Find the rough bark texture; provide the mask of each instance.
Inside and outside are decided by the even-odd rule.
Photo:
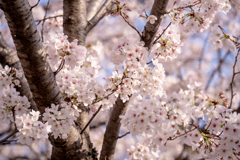
[[[101,6],[101,5],[103,2],[103,0],[91,0],[89,3],[88,7],[87,8],[87,20],[90,20],[96,13]]]
[[[49,106],[53,103],[59,104],[62,99],[61,93],[55,81],[53,73],[49,65],[46,60],[47,57],[42,45],[42,43],[30,10],[30,6],[27,0],[9,1],[0,0],[0,6],[6,16],[7,21],[17,50],[18,56],[21,62],[23,70],[28,81],[29,85],[34,97],[34,99],[40,110],[43,114],[45,108]],[[68,138],[64,140],[60,139],[60,138],[56,140],[51,137],[50,136],[50,140],[53,146],[52,151],[52,159],[60,159],[64,160],[69,159],[94,159],[90,158],[92,154],[87,151],[87,149],[91,147],[91,144],[86,144],[81,141],[81,136],[90,141],[87,134],[80,135],[79,133],[81,129],[80,125],[88,120],[88,118],[84,117],[85,121],[80,118],[79,123],[72,127]],[[79,149],[83,147],[86,150]],[[89,145],[87,147],[84,145]]]
[[[67,35],[68,35],[68,39],[70,42],[74,40],[74,39],[78,39],[78,44],[85,45],[86,37],[86,33],[85,28],[87,25],[86,8],[86,4],[85,0],[64,0],[63,3],[63,11],[64,13],[63,18],[63,22],[64,34]]]
[[[59,103],[62,98],[61,93],[55,81],[53,73],[49,65],[46,60],[47,57],[40,40],[40,37],[35,24],[30,8],[30,6],[27,0],[19,0],[15,1],[9,0],[0,0],[0,7],[4,12],[16,47],[18,56],[20,60],[25,76],[28,82],[35,101],[41,113],[43,113],[45,108],[51,105],[51,103]]]
[[[162,18],[161,20],[161,16],[165,14],[167,5],[169,0],[155,0],[153,5],[152,8],[150,15],[153,15],[157,17],[157,19],[154,24],[152,24],[149,22],[146,24],[142,34],[142,39],[145,43],[145,47],[149,48],[150,49],[152,44],[151,44],[153,40],[160,25]]]
[[[126,112],[128,103],[129,102],[123,103],[119,96],[113,107],[113,109],[111,113],[110,118],[107,125],[106,131],[104,135],[104,139],[102,148],[101,153],[100,160],[110,160],[114,159],[114,155],[117,142],[118,136],[120,129],[121,125],[119,116],[124,114]]]
[[[5,65],[8,65],[10,67],[18,69],[18,70],[23,72],[23,71],[20,60],[19,59],[16,52],[13,52],[8,46],[3,38],[1,32],[0,34],[0,62],[3,67],[5,67]],[[16,85],[16,90],[21,93],[19,94],[22,96],[26,95],[25,96],[27,97],[31,104],[31,109],[33,109],[36,111],[38,110],[36,104],[33,99],[32,92],[31,94],[30,88],[24,74],[23,75],[20,79],[19,79],[21,87],[17,87]]]

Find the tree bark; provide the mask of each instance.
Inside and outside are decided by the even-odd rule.
[[[124,114],[126,112],[127,108],[128,102],[124,103],[122,101],[119,96],[114,106],[109,120],[107,126],[104,136],[104,139],[101,152],[100,159],[101,160],[113,160],[116,146],[118,138],[117,139],[121,125],[119,116]],[[151,15],[155,15],[158,19],[156,20],[154,24],[152,24],[149,22],[146,24],[143,32],[142,39],[145,43],[145,48],[146,46],[149,50],[151,48],[151,44],[159,27],[161,20],[161,16],[165,13],[167,4],[168,4],[168,0],[155,0],[151,11]],[[130,98],[129,102],[131,99],[131,96]]]
[[[46,107],[50,107],[51,103],[59,104],[63,99],[60,91],[57,85],[55,80],[54,75],[49,65],[46,60],[47,58],[46,54],[43,48],[42,43],[33,18],[30,8],[31,8],[27,0],[10,1],[8,0],[0,0],[0,8],[4,11],[17,51],[18,56],[21,62],[24,73],[29,84],[31,90],[33,94],[34,99],[41,113],[43,113]],[[68,138],[64,140],[59,138],[55,139],[50,135],[50,140],[53,146],[52,151],[52,159],[60,159],[64,160],[69,159],[93,159],[92,153],[88,152],[87,148],[91,148],[91,144],[86,144],[81,141],[82,137],[89,140],[88,134],[84,133],[83,135],[78,134],[82,128],[78,125],[88,120],[88,118],[84,117],[85,121],[81,119],[82,115],[78,120],[80,122],[75,125],[71,126],[70,131]]]
[[[87,8],[87,19],[88,21],[94,16],[101,6],[101,5],[103,2],[103,0],[91,0],[89,3],[88,7]]]
[[[64,0],[63,3],[64,3],[63,8],[63,24],[64,34],[68,36],[68,39],[71,43],[74,39],[78,39],[78,44],[85,46],[86,40],[86,36],[87,34],[85,29],[87,25],[86,6],[85,0]],[[93,150],[92,148],[92,144],[89,135],[89,126],[81,135],[80,133],[87,123],[88,123],[89,117],[88,112],[90,111],[83,106],[80,106],[80,107],[82,111],[75,123],[77,125],[72,129],[74,129],[73,134],[68,138],[72,139],[72,144],[73,142],[75,148],[71,151],[69,151],[69,157],[70,159],[72,154],[75,158],[76,155],[76,159],[97,159],[97,153],[94,148]],[[77,148],[77,156],[75,153]],[[61,150],[57,151],[61,153]],[[57,152],[56,155],[58,155]]]
[[[86,33],[87,33],[101,20],[108,11],[109,10],[110,10],[113,4],[112,2],[111,4],[111,0],[106,0],[102,6],[101,7],[91,19],[91,20],[88,21],[88,25],[86,27]]]
[[[114,158],[115,150],[121,125],[120,120],[121,120],[119,116],[125,114],[127,107],[129,101],[123,103],[119,96],[115,103],[115,104],[111,113],[110,118],[107,125],[106,131],[104,135],[103,145],[102,148],[100,158],[100,160],[113,160]]]
[[[55,81],[53,73],[49,65],[46,60],[47,57],[42,45],[42,43],[33,18],[30,8],[31,8],[27,0],[19,0],[15,1],[9,0],[0,0],[0,7],[4,12],[16,47],[18,56],[20,60],[25,76],[28,82],[34,98],[34,100],[39,108],[38,108],[42,114],[46,107],[50,106],[52,102],[58,104],[62,100],[62,96],[60,91]]]
[[[0,35],[0,62],[4,68],[7,65],[12,68],[16,68],[18,70],[23,72],[23,71],[20,60],[19,59],[16,52],[13,52],[8,46],[3,38],[1,32]],[[35,102],[34,102],[32,94],[30,90],[30,88],[24,74],[23,75],[20,79],[19,77],[19,79],[21,87],[17,87],[16,85],[16,89],[20,94],[22,96],[26,95],[25,96],[27,97],[31,104],[31,109],[34,109],[36,112],[38,109]]]
[[[64,0],[63,3],[63,11],[64,13],[63,18],[63,22],[64,34],[67,35],[68,35],[68,39],[71,43],[74,39],[78,39],[78,44],[85,45],[86,37],[86,33],[85,28],[87,25],[86,8],[86,4],[85,0]]]
[[[142,35],[142,39],[145,43],[145,48],[146,46],[149,50],[150,49],[152,44],[153,40],[154,39],[161,22],[162,18],[160,17],[163,16],[166,12],[166,8],[169,0],[155,0],[153,5],[151,11],[150,15],[153,15],[157,17],[157,19],[154,24],[152,24],[148,21],[144,28]]]

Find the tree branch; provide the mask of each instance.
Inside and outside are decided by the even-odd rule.
[[[103,145],[102,148],[100,158],[100,160],[112,160],[114,157],[115,150],[117,141],[118,140],[118,136],[120,129],[121,124],[120,122],[120,118],[119,116],[124,114],[126,112],[128,103],[130,101],[123,103],[119,96],[115,103],[115,104],[111,113],[110,118],[107,125],[106,131],[104,135]]]
[[[127,135],[131,133],[129,132],[126,133],[121,136],[116,137],[119,139],[122,138]]]
[[[231,108],[234,95],[233,90],[233,85],[235,76],[239,73],[237,72],[235,72],[236,67],[235,69],[237,62],[240,51],[240,50],[239,48],[237,55],[235,57],[235,62],[234,63],[232,73],[233,71],[232,79],[230,85],[231,91],[231,95],[229,108]]]
[[[209,79],[205,88],[205,91],[207,91],[214,76],[216,72],[220,70],[222,65],[224,62],[226,58],[231,52],[229,50],[224,56],[224,57],[219,59],[219,63],[217,68],[213,71]]]
[[[140,33],[134,26],[130,24],[122,14],[120,11],[121,18],[122,17],[127,24],[137,32],[140,38],[142,37]]]
[[[103,2],[103,0],[90,0],[89,4],[87,8],[87,20],[89,21],[96,13],[99,9]]]
[[[37,0],[39,1],[34,5],[32,6],[30,10],[31,10],[35,7],[38,6],[38,5],[40,1],[41,0]]]
[[[52,16],[44,18],[45,19],[35,20],[35,22],[39,22],[36,24],[39,25],[41,21],[46,21],[44,20],[55,18],[55,21],[57,17],[63,17],[63,15],[55,15],[57,16]]]
[[[154,5],[153,3],[152,9],[150,15],[153,15],[157,17],[157,19],[154,24],[151,24],[149,20],[147,23],[148,24],[146,24],[142,34],[142,39],[145,43],[145,47],[149,48],[150,50],[152,43],[152,42],[160,25],[162,18],[160,17],[166,13],[166,7],[168,3],[169,0],[154,0]]]
[[[89,121],[88,122],[83,129],[80,134],[82,134],[92,121],[99,112],[101,110],[102,106],[102,104],[98,109],[93,115]]]
[[[126,112],[129,101],[123,103],[119,96],[117,100],[116,101],[109,119],[105,133],[100,157],[100,160],[110,160],[114,159],[114,155],[120,129],[121,124],[120,122],[120,118],[119,116],[124,114]],[[150,49],[150,46],[154,38],[159,26],[161,21],[161,17],[166,10],[166,5],[167,7],[168,0],[155,0],[155,1],[152,8],[151,15],[154,15],[159,18],[155,21],[155,24],[151,24],[149,21],[146,25],[143,32],[142,39],[145,43],[145,47],[149,47],[147,48]],[[131,98],[130,96],[129,99]]]
[[[0,6],[3,11],[5,15],[16,47],[18,56],[21,62],[23,70],[31,90],[35,101],[41,113],[43,113],[46,107],[50,106],[53,103],[59,104],[62,99],[62,95],[54,79],[53,73],[47,61],[47,57],[46,53],[43,48],[42,43],[33,18],[32,13],[30,10],[31,8],[27,0],[9,1],[0,0]]]
[[[0,143],[7,141],[7,140],[18,132],[17,128],[16,130],[15,128],[11,133],[1,140],[0,139]]]
[[[73,1],[69,0],[64,0],[63,3],[64,3],[63,10],[64,14],[63,18],[63,22],[64,34],[67,35],[68,35],[68,39],[71,43],[74,39],[78,39],[78,44],[85,45],[86,38],[86,34],[85,27],[87,26],[86,9],[86,4],[85,0],[77,0]]]
[[[163,31],[155,40],[153,43],[153,44],[157,43],[157,42],[162,36],[169,27],[170,27],[171,23],[171,21],[168,25]]]
[[[1,32],[0,35],[0,62],[4,68],[5,65],[7,65],[12,68],[16,68],[18,70],[23,72],[23,69],[20,62],[16,52],[14,52],[9,48],[7,44],[3,38]],[[19,79],[21,87],[19,87],[15,86],[17,91],[20,92],[20,95],[23,96],[25,95],[27,97],[31,104],[31,108],[35,110],[36,111],[38,110],[36,104],[33,99],[32,93],[31,93],[29,85],[26,78],[25,77],[24,73],[23,76],[20,78]]]
[[[111,4],[111,0],[106,0],[99,10],[98,11],[90,21],[88,21],[88,23],[86,27],[86,33],[88,33],[99,21],[103,18],[106,13],[106,9],[107,11],[109,7],[110,9],[112,5]]]
[[[42,42],[44,41],[43,36],[44,29],[44,25],[46,18],[49,7],[50,4],[50,0],[48,0],[48,2],[46,8],[45,14],[43,19],[42,28],[41,32]]]

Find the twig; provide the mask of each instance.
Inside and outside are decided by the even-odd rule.
[[[116,138],[118,139],[123,138],[125,136],[131,133],[129,132],[128,132],[123,135]]]
[[[43,20],[44,18],[42,25],[41,35],[42,37],[42,43],[44,41],[43,37],[44,25],[46,19],[47,13],[49,8],[50,0],[48,0],[48,1],[45,14]]]
[[[11,137],[19,131],[16,129],[15,129],[11,132],[13,133],[11,133],[7,136],[1,140],[0,139],[0,143],[7,141],[7,139]]]
[[[59,17],[63,17],[63,15],[55,15],[57,16],[53,16],[47,17],[43,19],[39,20],[36,20],[34,21],[39,23],[36,25],[39,25],[41,21],[44,21],[48,19],[55,18],[55,19]]]
[[[202,48],[201,55],[199,59],[199,63],[198,70],[202,69],[201,68],[201,65],[203,58],[206,47],[208,43],[208,41],[207,40],[210,34],[210,32],[209,32],[204,40],[204,43]]]
[[[185,6],[172,9],[170,12],[174,10],[179,10],[187,8],[191,8],[199,4],[201,4],[201,0],[197,3],[192,5],[189,5]]]
[[[38,1],[35,5],[31,6],[30,11],[35,7],[38,6],[38,5],[40,1],[41,0],[38,0]]]
[[[168,25],[158,37],[153,43],[153,44],[157,43],[157,42],[162,36],[169,27],[170,27],[171,23],[171,21]]]
[[[65,59],[62,59],[62,60],[58,68],[54,73],[53,71],[55,77],[62,69],[65,63]]]
[[[182,136],[188,133],[193,131],[194,130],[198,128],[199,127],[194,126],[194,128],[186,132],[175,137],[174,138],[170,137],[169,137],[165,143],[167,143],[168,140],[173,140],[177,139],[177,138]]]
[[[14,135],[14,134],[18,132],[15,120],[15,113],[14,108],[12,109],[13,117],[14,123],[13,121],[15,128],[12,133],[11,133],[3,139],[1,141],[0,139],[0,143],[8,141],[7,140],[7,139]]]
[[[91,118],[88,122],[83,129],[80,134],[82,134],[86,129],[95,117],[99,112],[101,110],[102,106],[102,104],[98,109],[93,115]]]
[[[215,74],[219,69],[220,71],[221,66],[224,62],[226,58],[229,54],[230,53],[232,52],[228,51],[225,55],[224,57],[219,59],[219,64],[217,68],[213,71],[209,79],[205,88],[205,90],[206,92],[209,87],[210,83],[212,80]]]
[[[17,129],[16,123],[15,120],[16,122],[15,118],[15,114],[14,107],[12,110],[14,122],[13,121],[15,128],[16,131]]]
[[[235,61],[233,67],[233,72],[232,79],[230,84],[231,94],[230,104],[229,108],[231,108],[232,104],[232,101],[234,96],[233,91],[233,87],[234,79],[236,74],[240,73],[240,72],[235,72],[235,68],[237,63],[238,57],[240,50],[239,48],[237,55],[235,57]]]
[[[92,16],[92,19],[88,21],[88,25],[86,27],[86,33],[87,33],[101,20],[106,14],[108,12],[112,9],[109,8],[111,8],[113,4],[111,0],[106,0],[99,10],[98,11],[94,16],[93,18]]]
[[[140,33],[134,26],[130,24],[122,14],[122,12],[120,12],[121,17],[122,17],[127,24],[137,32],[140,38],[142,37]]]
[[[240,9],[240,5],[239,7],[238,4],[232,0],[229,1],[234,4],[238,9]]]

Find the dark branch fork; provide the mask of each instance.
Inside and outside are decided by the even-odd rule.
[[[233,90],[234,79],[236,75],[240,73],[240,72],[236,72],[235,69],[236,71],[236,65],[238,60],[239,52],[240,54],[240,49],[238,49],[237,56],[236,54],[235,59],[233,67],[232,74],[233,74],[232,77],[230,85],[231,92],[230,103],[230,107],[229,105],[230,109],[232,107],[232,103],[234,95]]]

